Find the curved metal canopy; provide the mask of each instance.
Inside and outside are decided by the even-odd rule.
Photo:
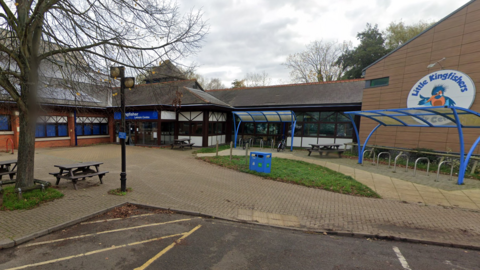
[[[465,146],[462,128],[480,128],[480,113],[462,107],[448,106],[438,106],[434,107],[406,108],[380,110],[358,111],[354,111],[344,112],[351,118],[359,143],[360,139],[357,126],[352,116],[356,115],[366,117],[379,123],[370,133],[366,139],[362,147],[358,147],[359,164],[363,164],[363,154],[368,141],[374,132],[381,126],[397,126],[420,127],[449,128],[456,128],[458,131],[460,146],[460,166],[458,180],[459,185],[463,184],[464,175],[470,158],[475,148],[480,142],[480,136],[474,144],[465,158]]]
[[[423,127],[434,127],[457,128],[459,123],[464,128],[480,128],[480,113],[465,108],[457,107],[442,107],[432,107],[410,108],[394,109],[344,112],[345,114],[356,115],[366,117],[375,121],[384,126],[400,126]],[[455,113],[458,117],[458,122],[456,119]]]
[[[292,127],[291,136],[291,151],[293,151],[293,146],[294,130],[296,122],[296,117],[294,111],[233,111],[233,119],[234,123],[235,139],[234,144],[236,149],[236,147],[238,132],[240,128],[240,124],[243,122],[268,123],[272,122],[291,123],[291,129]],[[240,120],[237,125],[235,116],[237,116]]]
[[[232,113],[240,118],[241,122],[291,122],[296,120],[296,117],[293,111],[233,111]]]

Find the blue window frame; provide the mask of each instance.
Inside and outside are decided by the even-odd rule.
[[[8,115],[0,115],[0,131],[10,131],[10,116]]]
[[[79,136],[83,135],[83,125],[81,124],[76,124],[75,131],[77,136]]]
[[[83,135],[88,136],[88,135],[92,135],[92,124],[85,124],[84,126],[84,130]]]
[[[47,137],[55,137],[57,136],[56,131],[56,124],[48,124],[46,125]]]
[[[66,124],[58,124],[58,136],[68,136],[68,125]]]
[[[101,124],[100,129],[100,134],[103,135],[108,135],[108,124]]]
[[[45,137],[45,124],[37,124],[36,127],[35,136],[38,137]]]
[[[100,135],[100,124],[93,124],[93,130],[92,134],[95,135]]]

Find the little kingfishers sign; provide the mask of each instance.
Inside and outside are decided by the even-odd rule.
[[[407,100],[407,108],[429,107],[438,106],[452,106],[461,107],[469,109],[472,105],[474,101],[476,92],[475,85],[471,78],[467,74],[454,70],[441,70],[429,74],[422,78],[414,85],[409,94]],[[434,124],[442,125],[449,123],[449,120],[439,116],[431,116],[428,120]]]
[[[156,111],[139,111],[137,112],[126,112],[125,115],[125,119],[128,120],[154,120],[158,119],[158,112]],[[114,115],[114,119],[116,120],[120,120],[121,118],[121,112],[115,112]]]

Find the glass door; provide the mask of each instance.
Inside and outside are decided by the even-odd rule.
[[[127,144],[130,145],[135,145],[136,141],[136,129],[135,131],[136,126],[135,122],[126,122],[127,130]]]
[[[174,135],[175,123],[173,122],[162,122],[161,125],[161,145],[167,145],[173,143],[174,139]]]
[[[138,130],[137,135],[138,137],[137,144],[148,145],[157,145],[157,123],[155,122],[138,122]]]

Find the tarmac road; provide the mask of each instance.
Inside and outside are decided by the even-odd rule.
[[[452,270],[480,269],[480,251],[389,241],[321,235],[257,225],[245,224],[178,214],[155,213],[142,209],[129,218],[105,222],[106,216],[98,217],[87,222],[31,241],[17,247],[0,251],[0,269],[194,269],[383,269],[417,269]]]

